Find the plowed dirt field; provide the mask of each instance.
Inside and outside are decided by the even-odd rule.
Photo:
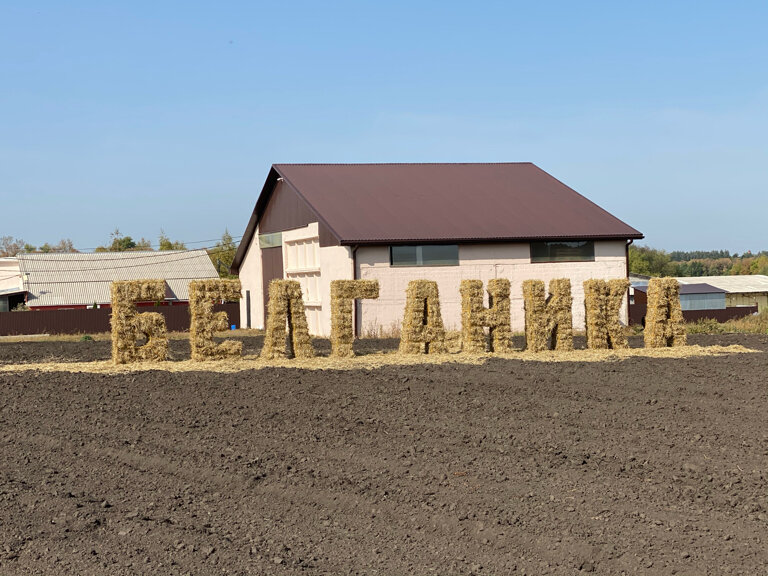
[[[270,368],[232,373],[143,371],[119,374],[0,372],[0,574],[580,574],[764,574],[768,560],[768,336],[734,335],[690,337],[694,344],[741,344],[759,353],[677,359],[633,358],[615,362],[551,363],[493,358],[481,365],[444,364],[341,371]],[[109,359],[109,342],[0,343],[0,364]],[[395,341],[365,341],[363,347],[392,350]],[[187,343],[173,343],[175,356],[189,355]],[[248,338],[245,352],[256,353],[261,340]]]

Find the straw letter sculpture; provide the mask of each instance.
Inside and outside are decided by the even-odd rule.
[[[165,280],[136,280],[112,282],[110,286],[112,311],[111,320],[112,359],[115,364],[125,364],[141,361],[163,361],[167,359],[168,351],[168,344],[165,320],[160,313],[137,313],[135,302],[163,301],[165,294]],[[140,347],[135,344],[141,334],[146,338],[146,343]]]
[[[614,279],[607,281],[599,279],[592,279],[584,282],[586,343],[588,349],[622,349],[628,347],[627,337],[623,326],[620,321],[620,313],[622,301],[629,287],[629,281],[625,279]]]
[[[484,327],[489,327],[490,347],[490,352],[511,352],[510,282],[508,279],[493,279],[488,282],[489,308],[483,308],[483,283],[479,280],[462,280],[460,287],[462,302],[462,348],[465,353],[482,353],[486,351],[486,342]]]
[[[531,351],[536,352],[548,349],[567,351],[573,350],[572,301],[570,280],[566,278],[551,280],[549,286],[550,295],[546,298],[544,282],[539,280],[527,280],[522,283],[523,291],[525,316],[526,348]]]
[[[436,282],[425,280],[414,280],[409,282],[406,292],[406,302],[399,349],[402,354],[419,354],[446,353],[445,332],[441,314],[438,287]]]
[[[194,361],[216,360],[233,357],[240,357],[242,353],[242,342],[229,340],[216,344],[213,338],[215,332],[228,330],[229,326],[228,317],[225,311],[213,313],[214,303],[221,300],[230,301],[240,300],[241,295],[241,285],[240,280],[210,279],[193,281],[189,283],[190,311],[190,335],[191,357]]]
[[[271,280],[269,287],[269,303],[264,346],[261,352],[261,357],[267,359],[286,358],[292,355],[296,358],[309,358],[314,357],[314,350],[310,338],[300,283],[295,280]],[[286,347],[286,324],[288,328],[288,347]]]
[[[687,342],[685,325],[680,303],[678,281],[672,278],[651,278],[648,285],[646,321],[644,335],[645,348],[673,347],[685,346]]]
[[[354,335],[352,323],[353,319],[353,306],[355,299],[377,299],[379,295],[379,285],[378,280],[333,280],[331,284],[331,320],[332,324],[331,333],[331,356],[335,357],[346,358],[355,356],[353,348]]]

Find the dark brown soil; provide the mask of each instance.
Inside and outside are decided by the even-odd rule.
[[[146,372],[113,375],[25,372],[0,374],[0,574],[580,574],[760,574],[768,563],[768,425],[768,336],[696,336],[691,343],[742,344],[762,351],[758,354],[670,359],[635,358],[613,363],[545,363],[495,359],[482,366],[424,365],[341,372],[268,369],[231,374]],[[109,344],[100,342],[40,343],[0,344],[0,363],[108,359]],[[188,344],[174,343],[174,354],[187,358]],[[370,341],[362,346],[392,349],[393,343]],[[247,353],[257,352],[260,342],[245,343]]]

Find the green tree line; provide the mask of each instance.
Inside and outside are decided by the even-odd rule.
[[[748,252],[741,255],[728,253],[728,251],[716,251],[670,252],[645,246],[631,245],[629,251],[629,265],[631,273],[652,276],[692,277],[759,274],[768,275],[768,252],[764,251],[756,254]]]

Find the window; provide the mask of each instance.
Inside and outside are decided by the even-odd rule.
[[[275,232],[277,233],[263,234],[259,234],[259,245],[262,249],[266,248],[270,248],[279,247],[282,245],[282,232]]]
[[[459,264],[458,251],[458,245],[413,245],[409,246],[390,246],[390,262],[392,266],[456,266]]]
[[[587,262],[595,260],[594,251],[594,241],[553,241],[551,242],[532,242],[530,245],[531,263],[554,262]]]

